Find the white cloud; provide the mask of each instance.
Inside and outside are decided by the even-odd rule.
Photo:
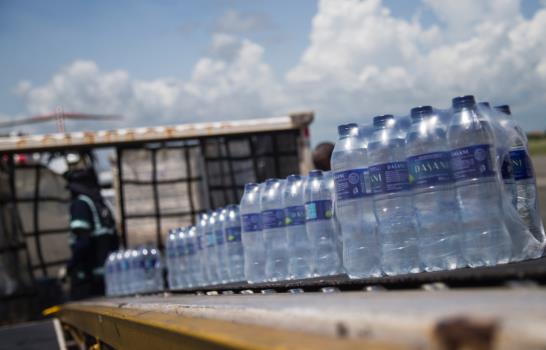
[[[261,13],[242,13],[232,9],[227,11],[217,20],[215,28],[217,32],[240,33],[245,33],[263,30],[269,28],[271,24],[269,17]]]
[[[229,119],[262,116],[270,116],[275,113],[281,113],[280,108],[286,104],[281,87],[275,80],[270,67],[263,62],[263,48],[253,42],[237,38],[227,34],[214,35],[211,54],[197,61],[188,82],[172,78],[167,78],[152,80],[139,80],[131,78],[125,70],[103,72],[93,61],[79,60],[60,70],[43,86],[34,86],[28,82],[21,82],[16,90],[18,94],[24,101],[29,114],[37,114],[51,112],[58,106],[62,106],[65,111],[82,111],[92,113],[111,113],[120,114],[126,117],[125,121],[113,126],[130,125],[149,125],[170,123],[193,122],[200,120]],[[93,125],[81,124],[76,127],[93,127]],[[231,53],[226,55],[228,47]]]
[[[438,23],[427,27],[420,23],[417,15],[412,20],[393,17],[380,0],[359,1],[355,0],[335,1],[323,0],[313,21],[309,45],[296,66],[286,74],[290,89],[297,89],[306,103],[320,112],[319,117],[323,119],[316,129],[320,136],[329,134],[340,120],[367,120],[376,113],[407,113],[412,106],[428,103],[443,107],[447,106],[452,96],[472,92],[480,98],[490,99],[495,103],[510,103],[525,116],[523,124],[532,127],[544,127],[538,121],[545,108],[546,80],[543,75],[546,70],[546,9],[541,9],[528,21],[521,15],[518,1],[505,0],[463,1],[423,1],[437,15]]]
[[[265,48],[256,43],[225,31],[213,34],[208,55],[196,61],[189,80],[166,78],[147,81],[133,79],[125,70],[103,72],[94,62],[77,61],[62,69],[46,84],[37,87],[28,82],[21,82],[16,90],[23,99],[29,113],[49,112],[61,104],[67,110],[124,114],[131,125],[247,117],[270,116],[301,108],[313,108],[318,114],[313,130],[315,142],[335,138],[335,124],[347,121],[365,121],[379,113],[407,113],[412,106],[426,103],[445,108],[454,95],[473,93],[494,103],[509,103],[528,129],[544,127],[544,112],[546,108],[546,9],[541,7],[531,19],[522,17],[518,0],[447,1],[423,0],[423,6],[427,6],[437,17],[437,24],[425,26],[416,15],[409,19],[396,17],[378,0],[322,0],[313,20],[308,45],[297,64],[282,77],[276,77],[264,58]],[[227,25],[241,14],[228,12],[223,19],[226,31],[239,33],[253,28],[250,19],[239,27]]]

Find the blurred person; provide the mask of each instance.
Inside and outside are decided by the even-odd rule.
[[[89,153],[71,153],[66,156],[68,171],[63,175],[67,181],[67,187],[71,193],[70,214],[70,246],[72,255],[67,268],[70,281],[70,299],[75,300],[104,294],[103,265],[109,253],[118,249],[118,239],[115,227],[115,223],[112,213],[101,196],[99,183],[93,164],[93,156]]]
[[[312,154],[312,158],[315,169],[325,171],[331,171],[330,159],[334,148],[334,144],[330,142],[322,142],[315,147]]]

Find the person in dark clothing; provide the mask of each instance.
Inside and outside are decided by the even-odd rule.
[[[78,160],[74,162],[68,161],[70,170],[65,173],[68,188],[71,194],[70,215],[71,245],[72,256],[68,266],[68,273],[70,280],[70,299],[75,300],[104,294],[103,266],[107,256],[118,248],[118,242],[113,215],[101,196],[97,177],[92,164],[91,155],[84,154],[80,157],[72,156]]]
[[[322,142],[315,147],[312,154],[312,158],[315,169],[325,171],[331,171],[330,159],[334,148],[334,144],[330,142]]]

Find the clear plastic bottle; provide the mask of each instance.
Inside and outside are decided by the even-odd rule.
[[[453,116],[448,131],[448,142],[450,149],[451,166],[454,178],[461,218],[461,226],[463,239],[461,245],[463,255],[467,263],[471,266],[493,265],[508,262],[511,255],[511,240],[503,218],[502,195],[502,188],[500,183],[497,179],[497,169],[495,161],[495,140],[490,124],[476,113],[476,104],[473,96],[455,97],[452,102]]]
[[[283,204],[285,215],[285,226],[288,242],[288,270],[289,278],[294,279],[310,278],[313,273],[311,263],[312,254],[311,249],[311,244],[308,238],[305,222],[305,178],[299,175],[291,175],[287,177],[283,193]]]
[[[131,254],[126,250],[120,250],[116,255],[116,260],[118,261],[118,265],[120,270],[119,276],[119,284],[120,286],[118,295],[125,295],[130,293],[129,288],[129,265],[128,256]]]
[[[115,262],[115,257],[116,253],[114,251],[108,255],[104,267],[104,274],[105,292],[106,296],[112,296],[116,294],[116,289],[115,283],[116,279]]]
[[[332,193],[328,185],[327,178],[323,177],[323,172],[319,170],[314,170],[309,173],[307,184],[304,192],[305,202],[306,223],[307,233],[311,244],[313,272],[315,276],[325,276],[338,274],[341,270],[341,259],[338,253],[336,225],[333,215],[332,200]]]
[[[516,188],[512,165],[509,152],[510,150],[509,143],[496,141],[495,146],[496,154],[499,158],[501,178],[502,177],[504,193],[508,201],[513,201],[516,195]],[[497,117],[498,113],[495,113],[488,102],[478,102],[476,110],[480,118],[489,122],[498,122],[494,125],[498,128],[492,127],[492,130],[499,133],[499,129],[502,130],[502,137],[509,137],[509,132],[502,126]],[[507,225],[509,232],[511,231],[509,223]]]
[[[266,253],[265,272],[267,281],[281,281],[289,278],[288,271],[288,244],[287,235],[285,229],[285,217],[282,199],[284,181],[279,179],[267,179],[265,185],[261,199],[261,214],[262,228]]]
[[[176,262],[176,244],[175,242],[177,238],[177,229],[170,229],[165,244],[165,254],[166,260],[165,258],[167,269],[167,281],[170,289],[174,289],[178,288],[176,278],[176,268],[175,270]]]
[[[131,294],[135,294],[140,293],[142,289],[143,275],[142,257],[138,249],[130,249],[130,255],[129,259],[130,271],[129,273],[130,285],[129,289]]]
[[[187,273],[187,269],[188,265],[186,253],[186,228],[179,228],[176,232],[175,249],[176,251],[174,265],[176,284],[176,288],[185,288],[188,286]]]
[[[398,130],[393,115],[382,115],[374,118],[373,122],[375,130],[371,141],[368,145],[368,155],[370,164],[369,171],[374,203],[374,210],[378,224],[378,234],[381,251],[381,264],[383,272],[388,275],[396,275],[417,272],[421,271],[418,247],[417,227],[415,221],[415,214],[413,208],[405,150],[405,135]]]
[[[223,224],[223,228],[226,244],[227,258],[227,262],[230,279],[230,281],[234,282],[245,281],[244,272],[244,255],[243,246],[241,238],[241,220],[239,210],[239,205],[227,205]]]
[[[426,271],[452,270],[466,265],[462,256],[460,245],[460,230],[459,225],[460,219],[450,162],[450,155],[447,143],[446,132],[447,127],[431,106],[414,107],[411,111],[412,125],[406,137],[406,153],[413,199],[419,234],[420,257]]]
[[[332,155],[331,162],[336,190],[335,203],[335,211],[340,225],[343,242],[343,263],[348,275],[352,278],[376,277],[381,275],[380,260],[380,251],[377,240],[377,224],[373,209],[369,180],[367,150],[362,147],[362,142],[359,137],[357,124],[345,124],[338,127],[339,138],[336,144]]]
[[[333,177],[333,173],[330,171],[324,171],[323,173],[324,181],[329,192],[332,200],[333,223],[335,230],[336,241],[337,253],[340,260],[340,269],[339,273],[345,273],[342,261],[343,253],[343,241],[341,233],[341,230],[335,207],[335,183]]]
[[[190,288],[203,285],[204,284],[203,279],[201,265],[201,258],[199,254],[199,247],[197,230],[195,226],[190,226],[186,231],[186,244],[185,242],[188,268],[187,269],[187,287]]]
[[[221,279],[218,273],[218,254],[216,248],[215,222],[217,218],[217,212],[213,212],[208,218],[205,228],[205,241],[206,243],[204,251],[206,256],[206,267],[208,279],[210,284],[217,284],[221,283]]]
[[[216,215],[214,219],[214,228],[215,244],[214,249],[216,252],[217,270],[217,274],[219,278],[221,283],[227,283],[230,279],[228,266],[227,251],[224,234],[223,227],[225,218],[226,210],[222,208],[216,210]]]
[[[208,221],[209,213],[201,213],[198,217],[196,229],[196,236],[197,252],[199,264],[201,278],[201,282],[200,286],[204,286],[209,285],[215,283],[209,279],[207,268],[207,253],[206,246],[207,242],[206,237],[206,229]]]
[[[255,183],[247,183],[244,189],[244,193],[240,204],[240,208],[243,248],[244,246],[245,279],[250,283],[257,283],[265,281],[265,249],[261,219],[261,186]]]
[[[545,242],[545,235],[538,202],[536,180],[534,174],[534,168],[529,153],[527,143],[527,136],[512,117],[509,105],[501,105],[494,108],[499,112],[501,126],[509,130],[512,129],[511,147],[509,153],[512,167],[512,171],[515,184],[513,203],[522,221],[526,225],[533,236],[543,245]]]
[[[141,292],[145,293],[149,293],[162,290],[163,289],[162,274],[162,267],[160,254],[156,248],[148,245],[141,248],[140,253],[142,261],[142,271]]]

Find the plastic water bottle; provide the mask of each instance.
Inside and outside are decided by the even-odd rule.
[[[343,242],[343,264],[350,278],[360,278],[381,275],[379,246],[377,242],[376,219],[374,215],[369,180],[367,150],[362,147],[362,143],[358,136],[358,129],[356,124],[345,124],[338,127],[339,138],[336,144],[332,155],[331,162],[336,191],[335,202],[335,209],[340,225]]]
[[[406,152],[415,212],[417,219],[419,238],[420,257],[426,271],[450,270],[465,266],[460,247],[459,213],[450,162],[450,155],[447,143],[446,132],[447,126],[442,123],[442,119],[437,115],[431,106],[414,107],[411,111],[412,125],[406,137]]]
[[[117,267],[119,270],[119,279],[118,283],[119,283],[118,295],[124,295],[129,293],[128,288],[129,279],[128,276],[128,272],[129,268],[127,259],[126,258],[126,251],[121,250],[116,253]]]
[[[176,273],[175,269],[176,263],[176,250],[175,241],[177,237],[177,229],[170,229],[165,244],[165,257],[166,257],[165,261],[167,268],[167,281],[170,289],[174,289],[178,288],[176,282]]]
[[[503,218],[502,197],[502,188],[496,176],[498,170],[495,163],[495,150],[494,137],[490,124],[476,113],[476,104],[473,96],[455,97],[452,102],[453,114],[452,120],[448,130],[448,143],[450,148],[451,166],[454,178],[461,218],[461,226],[463,239],[461,249],[467,263],[471,266],[493,265],[508,262],[511,254],[511,241]]]
[[[335,229],[336,242],[337,252],[340,262],[339,273],[344,273],[344,270],[342,262],[343,252],[343,242],[341,232],[341,227],[338,219],[336,214],[335,197],[335,184],[332,171],[324,171],[323,174],[324,181],[329,192],[332,200],[333,222]]]
[[[201,258],[199,254],[199,247],[197,231],[196,226],[192,226],[186,229],[186,237],[185,242],[187,262],[187,287],[190,288],[197,286],[203,285],[203,278],[201,268]]]
[[[409,183],[409,178],[405,152],[405,135],[397,130],[396,123],[393,115],[382,115],[374,118],[373,123],[375,131],[371,141],[368,146],[368,154],[370,161],[369,173],[374,203],[374,211],[377,219],[379,242],[382,253],[382,261],[381,265],[384,273],[388,275],[394,275],[420,272],[417,231]]]
[[[116,294],[115,287],[115,257],[116,253],[114,251],[108,255],[104,267],[104,272],[105,292],[106,296],[112,296]]]
[[[176,231],[175,250],[176,250],[174,266],[175,272],[176,284],[177,288],[185,288],[188,286],[187,273],[187,269],[188,265],[186,251],[186,228],[180,228]]]
[[[510,138],[516,130],[510,130],[502,125],[502,121],[498,117],[500,113],[495,113],[488,102],[479,102],[477,105],[477,112],[481,120],[484,120],[492,122],[496,122],[495,127],[492,128],[497,137],[495,144],[496,155],[499,159],[499,164],[501,176],[503,183],[504,194],[508,202],[509,201],[513,201],[516,196],[516,188],[512,165],[510,157],[510,147],[509,142],[505,142],[500,138]],[[512,231],[509,223],[507,223],[508,232]]]
[[[142,258],[142,275],[143,279],[141,283],[141,292],[148,293],[163,290],[162,269],[161,258],[158,250],[154,247],[149,246],[145,246],[140,249],[140,254]]]
[[[267,179],[265,185],[261,199],[261,212],[262,228],[266,252],[265,272],[267,281],[281,281],[289,278],[288,271],[288,241],[285,226],[285,217],[283,205],[283,196],[282,196],[284,181],[277,179]]]
[[[326,276],[340,273],[341,269],[341,259],[338,254],[336,224],[333,217],[332,196],[327,180],[323,175],[322,171],[318,170],[314,170],[310,172],[305,190],[305,206],[307,234],[311,243],[313,272],[315,276]]]
[[[200,286],[205,286],[214,283],[209,280],[207,269],[207,263],[206,236],[206,229],[209,215],[206,213],[201,213],[198,217],[196,229],[196,234],[197,254],[198,258],[195,259],[199,261],[200,274],[202,283]]]
[[[529,155],[527,143],[527,136],[512,118],[510,109],[508,105],[504,105],[495,107],[501,116],[501,125],[506,128],[514,130],[509,153],[515,185],[513,202],[521,219],[528,228],[532,235],[541,243],[545,243],[545,236],[537,196],[536,180],[534,174],[533,164]]]
[[[247,183],[244,189],[244,193],[240,205],[240,211],[242,226],[242,240],[244,249],[245,277],[248,283],[257,283],[265,281],[265,247],[262,228],[261,213],[261,186],[255,183]]]
[[[138,249],[130,249],[130,256],[129,260],[130,266],[130,293],[133,294],[140,293],[142,289],[143,276],[142,261],[142,257]]]
[[[223,229],[226,243],[227,259],[227,264],[229,273],[230,281],[235,282],[244,281],[244,257],[243,246],[241,238],[241,222],[239,210],[239,205],[228,205],[226,208],[225,217],[223,223]]]
[[[299,175],[291,175],[287,177],[283,193],[283,204],[285,216],[285,227],[288,243],[288,270],[289,278],[294,279],[299,279],[311,277],[313,273],[311,263],[311,245],[307,233],[305,222],[305,179]]]
[[[215,244],[214,249],[216,253],[217,269],[217,274],[221,283],[227,283],[230,279],[229,275],[227,253],[223,228],[225,217],[226,210],[221,208],[216,210],[216,215],[213,220],[214,220],[214,228]]]
[[[218,273],[218,254],[216,248],[215,222],[218,214],[216,212],[212,212],[212,214],[208,218],[205,228],[205,237],[206,245],[204,250],[206,257],[206,267],[208,278],[210,284],[217,284],[221,283],[221,279]]]

